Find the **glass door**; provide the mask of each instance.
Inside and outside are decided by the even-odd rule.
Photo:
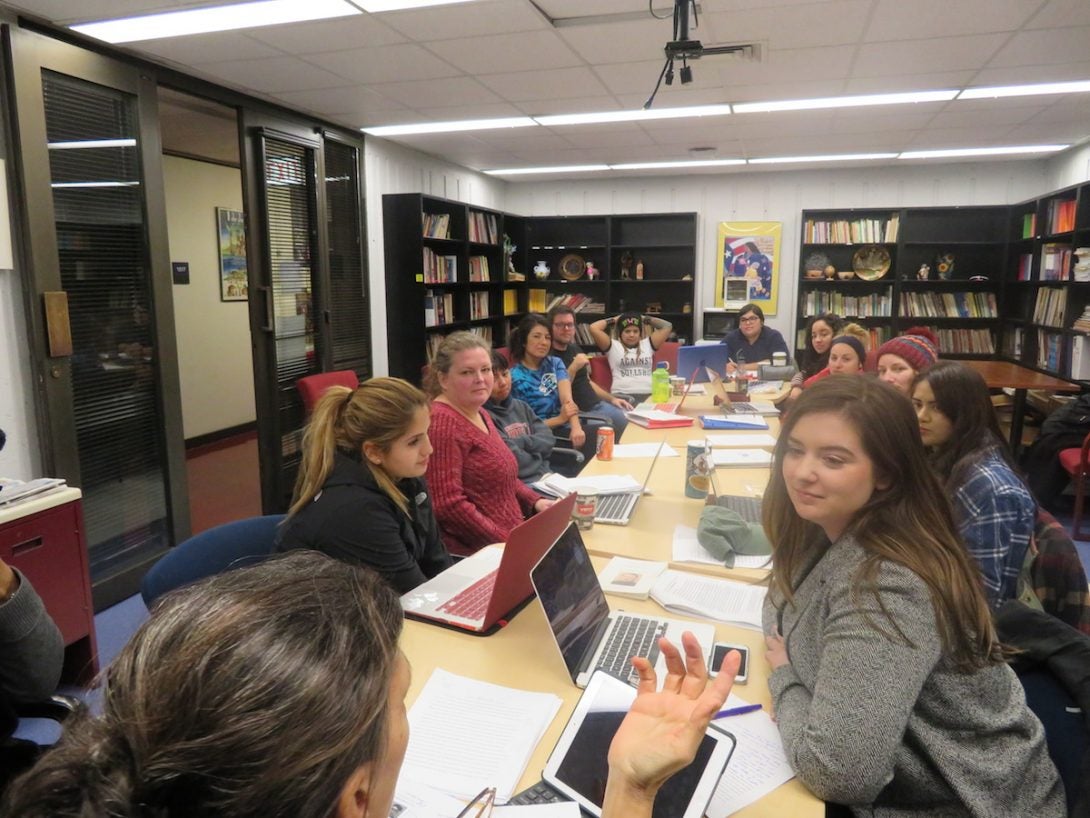
[[[172,544],[188,535],[184,458],[154,83],[134,68],[30,32],[15,30],[12,35],[18,157],[27,222],[25,244],[31,272],[28,296],[40,390],[39,401],[47,470],[81,489],[96,610],[135,593],[145,569]]]

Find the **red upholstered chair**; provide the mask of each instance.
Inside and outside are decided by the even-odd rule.
[[[1072,520],[1071,533],[1072,539],[1079,540],[1084,539],[1083,532],[1081,526],[1085,500],[1087,475],[1090,468],[1088,464],[1088,454],[1090,454],[1090,434],[1088,434],[1080,447],[1074,447],[1061,450],[1059,454],[1059,462],[1064,469],[1071,477],[1074,482],[1076,493],[1074,512]]]
[[[357,374],[351,370],[338,370],[310,375],[299,379],[296,384],[302,400],[306,414],[310,415],[316,403],[330,386],[345,386],[351,389],[359,387],[359,380]]]
[[[659,363],[664,361],[668,363],[670,373],[676,375],[677,374],[679,342],[673,341],[666,341],[655,352],[653,358],[653,367]]]
[[[611,391],[612,383],[612,374],[610,366],[605,355],[598,355],[590,358],[590,379],[607,392]]]

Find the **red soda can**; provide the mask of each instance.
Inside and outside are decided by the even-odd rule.
[[[615,433],[613,428],[609,426],[599,427],[597,434],[596,447],[597,458],[602,461],[608,461],[612,460]]]

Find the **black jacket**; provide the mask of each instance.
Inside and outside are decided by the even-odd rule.
[[[380,488],[369,468],[346,454],[337,452],[332,473],[315,499],[290,519],[281,534],[275,550],[282,552],[298,549],[313,549],[343,561],[372,568],[384,575],[398,593],[405,593],[451,565],[450,557],[442,542],[425,481],[419,477],[402,480],[398,485],[409,500],[412,518],[406,516]]]

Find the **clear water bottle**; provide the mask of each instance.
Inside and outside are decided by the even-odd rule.
[[[744,353],[740,350],[736,357],[736,363],[737,367],[736,374],[736,391],[744,396],[748,393],[748,379],[747,374],[744,368],[746,363]]]
[[[663,403],[669,401],[670,395],[669,371],[667,362],[660,362],[652,372],[651,381],[651,401],[654,403]]]

